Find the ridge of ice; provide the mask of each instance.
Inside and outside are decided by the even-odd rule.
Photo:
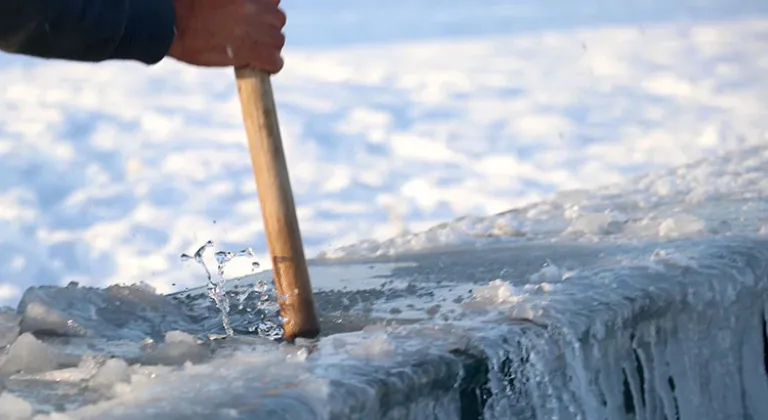
[[[369,240],[321,252],[316,258],[344,261],[389,256],[449,248],[475,247],[505,242],[544,241],[633,241],[643,239],[729,235],[765,235],[768,201],[755,198],[768,196],[768,146],[761,145],[724,153],[680,167],[652,172],[635,178],[628,182],[606,186],[592,191],[576,190],[558,192],[547,200],[487,217],[468,216],[437,225],[423,232],[405,234],[382,241]]]

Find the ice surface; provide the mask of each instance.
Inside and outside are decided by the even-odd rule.
[[[18,312],[22,315],[21,328],[23,332],[43,333],[69,337],[94,337],[140,341],[146,338],[161,339],[168,330],[183,330],[197,321],[187,316],[180,307],[172,304],[164,297],[155,293],[152,289],[145,285],[111,286],[105,289],[85,288],[72,285],[67,287],[42,286],[29,288],[24,294],[19,305]]]
[[[132,419],[153,415],[171,419],[197,417],[223,419],[238,415],[247,418],[323,419],[330,418],[415,418],[458,419],[470,412],[488,419],[515,418],[538,419],[639,419],[764,418],[768,413],[768,378],[763,357],[764,318],[768,315],[768,241],[758,237],[722,236],[628,243],[539,243],[513,244],[471,251],[414,255],[398,266],[386,263],[390,271],[373,268],[369,283],[413,284],[414,294],[391,298],[426,308],[437,303],[456,310],[415,324],[377,322],[351,332],[330,333],[319,340],[292,344],[250,340],[242,332],[224,340],[208,340],[206,335],[170,330],[163,338],[143,344],[145,355],[165,345],[179,345],[168,353],[168,366],[150,366],[140,358],[129,359],[81,354],[80,364],[30,375],[13,375],[5,381],[10,391],[34,405],[39,413],[66,412],[69,419]],[[471,292],[459,303],[436,302],[440,295],[421,295],[419,290],[437,290],[447,282]],[[322,314],[337,308],[342,320],[352,319],[361,306],[334,306],[340,300],[325,301],[327,291],[318,293]],[[183,349],[204,348],[208,357],[198,360],[185,359]],[[183,307],[200,305],[195,299],[168,299],[169,304]],[[374,309],[391,304],[386,293],[370,302]],[[344,266],[322,266],[335,282]],[[349,299],[362,291],[353,289],[344,295]],[[349,274],[362,277],[360,265]],[[171,313],[194,313],[191,307]],[[315,275],[314,279],[321,285],[325,277]],[[91,340],[87,337],[66,337],[72,340]],[[196,293],[209,299],[204,289]],[[243,285],[258,278],[240,280]]]

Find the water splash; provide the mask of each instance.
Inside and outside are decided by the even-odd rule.
[[[259,294],[259,306],[265,314],[279,314],[279,308],[276,296],[272,296],[273,289],[266,283],[262,281],[258,281],[254,287],[253,290]],[[282,317],[278,316],[278,323],[263,316],[259,323],[255,325],[251,331],[257,333],[262,336],[272,340],[277,340],[283,337],[283,331],[281,323]]]
[[[238,252],[222,251],[218,251],[214,254],[218,265],[217,269],[220,276],[224,276],[224,271],[226,264],[235,258],[240,257],[254,257],[254,253],[251,248],[247,248]],[[253,271],[261,266],[258,262],[253,262],[251,267]]]
[[[233,336],[234,332],[232,328],[229,315],[230,301],[224,290],[224,284],[226,280],[224,276],[226,264],[238,257],[252,257],[255,255],[250,247],[237,252],[223,251],[214,252],[214,256],[217,263],[217,276],[213,276],[205,260],[207,250],[214,247],[213,241],[209,240],[203,245],[191,256],[185,253],[180,256],[182,261],[188,261],[193,260],[202,266],[206,273],[208,282],[207,287],[209,297],[214,301],[222,316],[222,322],[226,336]],[[251,266],[253,271],[259,266],[258,262],[253,262]]]

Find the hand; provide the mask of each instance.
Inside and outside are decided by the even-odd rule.
[[[199,66],[215,67],[232,66],[239,68],[246,67],[262,70],[268,73],[277,73],[283,68],[281,53],[285,43],[285,37],[282,30],[286,22],[286,16],[279,7],[280,0],[174,0],[176,13],[176,35],[168,55],[180,61]]]

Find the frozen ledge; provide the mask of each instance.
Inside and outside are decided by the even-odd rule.
[[[329,336],[309,346],[265,346],[262,351],[239,352],[135,383],[118,384],[110,399],[69,411],[66,416],[39,416],[54,419],[195,419],[476,419],[480,418],[563,419],[768,419],[768,379],[766,372],[764,345],[768,275],[768,239],[724,237],[624,245],[506,247],[444,261],[439,271],[421,272],[420,277],[440,284],[452,278],[471,279],[506,252],[508,265],[529,283],[518,296],[492,285],[476,293],[478,298],[464,305],[462,314],[446,322],[424,322],[396,328],[368,328],[364,331]],[[582,268],[537,282],[534,268],[523,260],[539,261],[547,248],[550,259],[577,262]],[[482,254],[490,252],[495,254],[483,261]],[[407,269],[392,276],[407,276]]]

